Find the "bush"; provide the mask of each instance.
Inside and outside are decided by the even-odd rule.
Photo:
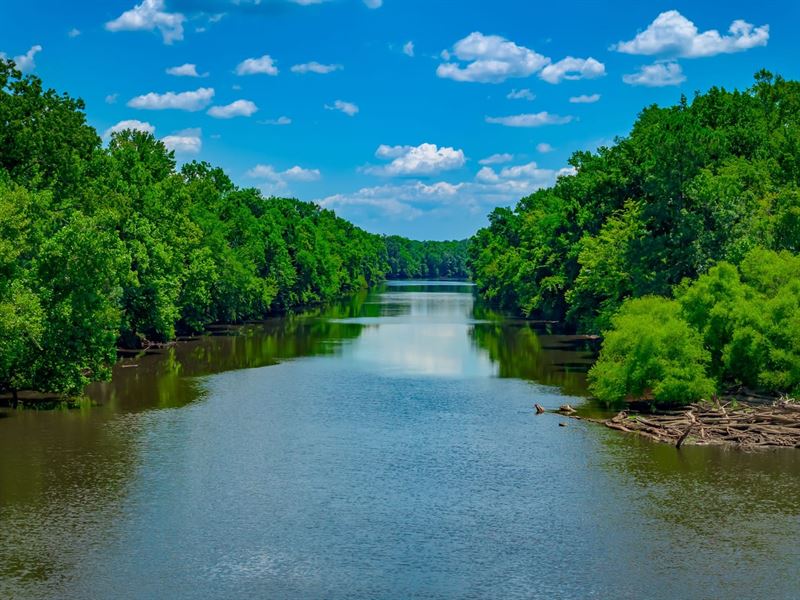
[[[756,248],[748,252],[739,268],[722,262],[694,281],[685,283],[675,290],[685,320],[701,334],[705,346],[711,353],[711,372],[721,387],[740,385],[768,391],[796,394],[800,391],[800,258],[788,252],[779,252]]]
[[[715,390],[714,381],[706,374],[711,355],[703,346],[702,336],[683,319],[679,302],[663,298],[647,296],[625,302],[618,313],[613,317],[611,329],[606,332],[599,359],[589,374],[590,390],[598,399],[610,403],[643,399],[663,403],[689,403],[711,395]]]

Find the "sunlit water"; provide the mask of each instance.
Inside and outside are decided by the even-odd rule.
[[[800,452],[750,454],[699,448],[678,450],[627,437],[593,424],[533,413],[533,405],[581,404],[590,354],[580,342],[500,318],[474,305],[471,286],[418,282],[397,284],[322,311],[274,320],[188,342],[159,355],[127,360],[115,370],[114,383],[91,387],[97,406],[74,411],[4,411],[0,420],[0,598],[795,598],[800,597]]]

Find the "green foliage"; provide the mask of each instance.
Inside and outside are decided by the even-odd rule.
[[[456,241],[419,241],[411,240],[397,236],[387,236],[386,241],[389,267],[388,278],[395,279],[426,278],[431,279],[464,279],[468,278],[467,261],[468,240]]]
[[[693,282],[686,282],[675,291],[687,320],[703,337],[705,346],[711,353],[712,361],[711,371],[717,379],[727,385],[743,385],[756,389],[773,390],[796,395],[800,392],[800,257],[786,251],[780,253],[756,247],[746,255],[738,268],[728,263],[721,263]]]
[[[682,318],[680,303],[663,298],[648,296],[626,301],[612,320],[612,327],[605,336],[600,357],[589,373],[590,389],[598,399],[611,403],[618,403],[630,399],[650,399],[660,403],[687,403],[714,394],[715,388],[713,380],[705,374],[710,357],[703,345],[702,337]]]
[[[529,316],[559,319],[587,331],[607,330],[613,343],[606,342],[595,372],[595,391],[607,400],[650,391],[663,397],[668,380],[643,353],[628,361],[641,347],[618,339],[634,325],[648,326],[646,317],[632,317],[626,300],[654,295],[678,298],[682,323],[697,332],[708,354],[707,373],[719,388],[736,385],[793,393],[800,393],[800,318],[798,310],[800,267],[796,253],[800,250],[800,84],[761,71],[750,89],[743,92],[714,88],[672,107],[650,106],[641,112],[629,135],[594,153],[576,152],[570,160],[575,174],[559,178],[555,185],[522,199],[513,210],[501,208],[490,214],[489,225],[474,236],[469,249],[469,268],[481,295],[491,304]],[[673,390],[678,401],[708,390],[699,384]],[[640,362],[648,376],[633,383],[626,372]],[[693,366],[682,380],[700,382]]]
[[[150,134],[134,131],[116,132],[105,149],[95,131],[86,122],[82,102],[43,88],[39,78],[21,75],[8,61],[0,61],[0,392],[32,389],[68,395],[78,393],[87,382],[109,377],[118,344],[136,347],[152,341],[169,341],[181,332],[196,332],[215,322],[239,322],[308,304],[321,303],[382,281],[389,269],[387,239],[367,233],[319,206],[291,199],[264,198],[257,189],[238,189],[222,171],[205,163],[190,163],[177,170],[174,155]],[[426,265],[421,275],[463,275],[464,242],[426,246],[419,259]]]
[[[493,304],[526,315],[563,319],[575,326],[599,332],[624,299],[651,294],[666,295],[685,278],[694,279],[722,259],[737,265],[754,246],[798,252],[800,231],[800,84],[761,72],[751,90],[730,92],[717,87],[670,108],[651,106],[642,111],[629,136],[594,153],[578,152],[570,158],[576,174],[560,178],[552,188],[540,190],[521,200],[513,210],[499,208],[490,215],[489,225],[474,236],[469,253],[469,267],[480,293]]]
[[[41,80],[31,75],[23,77],[10,61],[0,59],[0,156],[0,170],[6,171],[15,182],[32,190],[49,189],[56,190],[60,198],[68,198],[80,189],[87,162],[100,146],[100,139],[94,129],[86,123],[83,101],[43,88]]]
[[[121,295],[120,277],[129,270],[129,258],[121,242],[114,233],[101,229],[93,219],[76,212],[52,237],[46,240],[38,250],[34,268],[42,310],[46,316],[40,351],[32,364],[32,388],[67,393],[78,393],[88,382],[108,377],[115,357],[115,341],[118,335],[121,317],[119,302]]]
[[[574,320],[583,323],[589,328],[596,326],[603,328],[608,327],[611,317],[626,297],[630,297],[635,289],[643,287],[643,282],[636,280],[641,274],[631,269],[636,259],[630,255],[641,241],[646,232],[642,222],[643,207],[640,203],[628,202],[622,210],[608,218],[596,236],[585,236],[579,243],[578,262],[580,269],[573,286],[566,294],[566,299],[570,306],[569,315]]]

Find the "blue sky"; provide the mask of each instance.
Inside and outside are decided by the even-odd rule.
[[[4,2],[0,24],[0,51],[53,87],[85,99],[89,121],[102,133],[126,124],[148,129],[175,150],[178,161],[206,160],[225,169],[238,184],[318,202],[371,231],[427,239],[466,238],[486,222],[486,214],[552,182],[565,168],[573,150],[593,149],[627,132],[642,106],[669,103],[711,86],[746,87],[762,66],[789,78],[800,78],[799,2],[564,2],[396,0],[126,0]]]

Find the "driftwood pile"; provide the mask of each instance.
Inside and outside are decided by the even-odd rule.
[[[789,447],[800,448],[800,404],[783,399],[767,405],[751,405],[734,402],[702,402],[689,405],[678,411],[667,411],[658,414],[646,415],[624,411],[609,419],[600,422],[612,429],[641,435],[659,442],[672,444],[679,448],[684,444],[705,445],[731,445],[744,449],[755,449],[773,447]]]

